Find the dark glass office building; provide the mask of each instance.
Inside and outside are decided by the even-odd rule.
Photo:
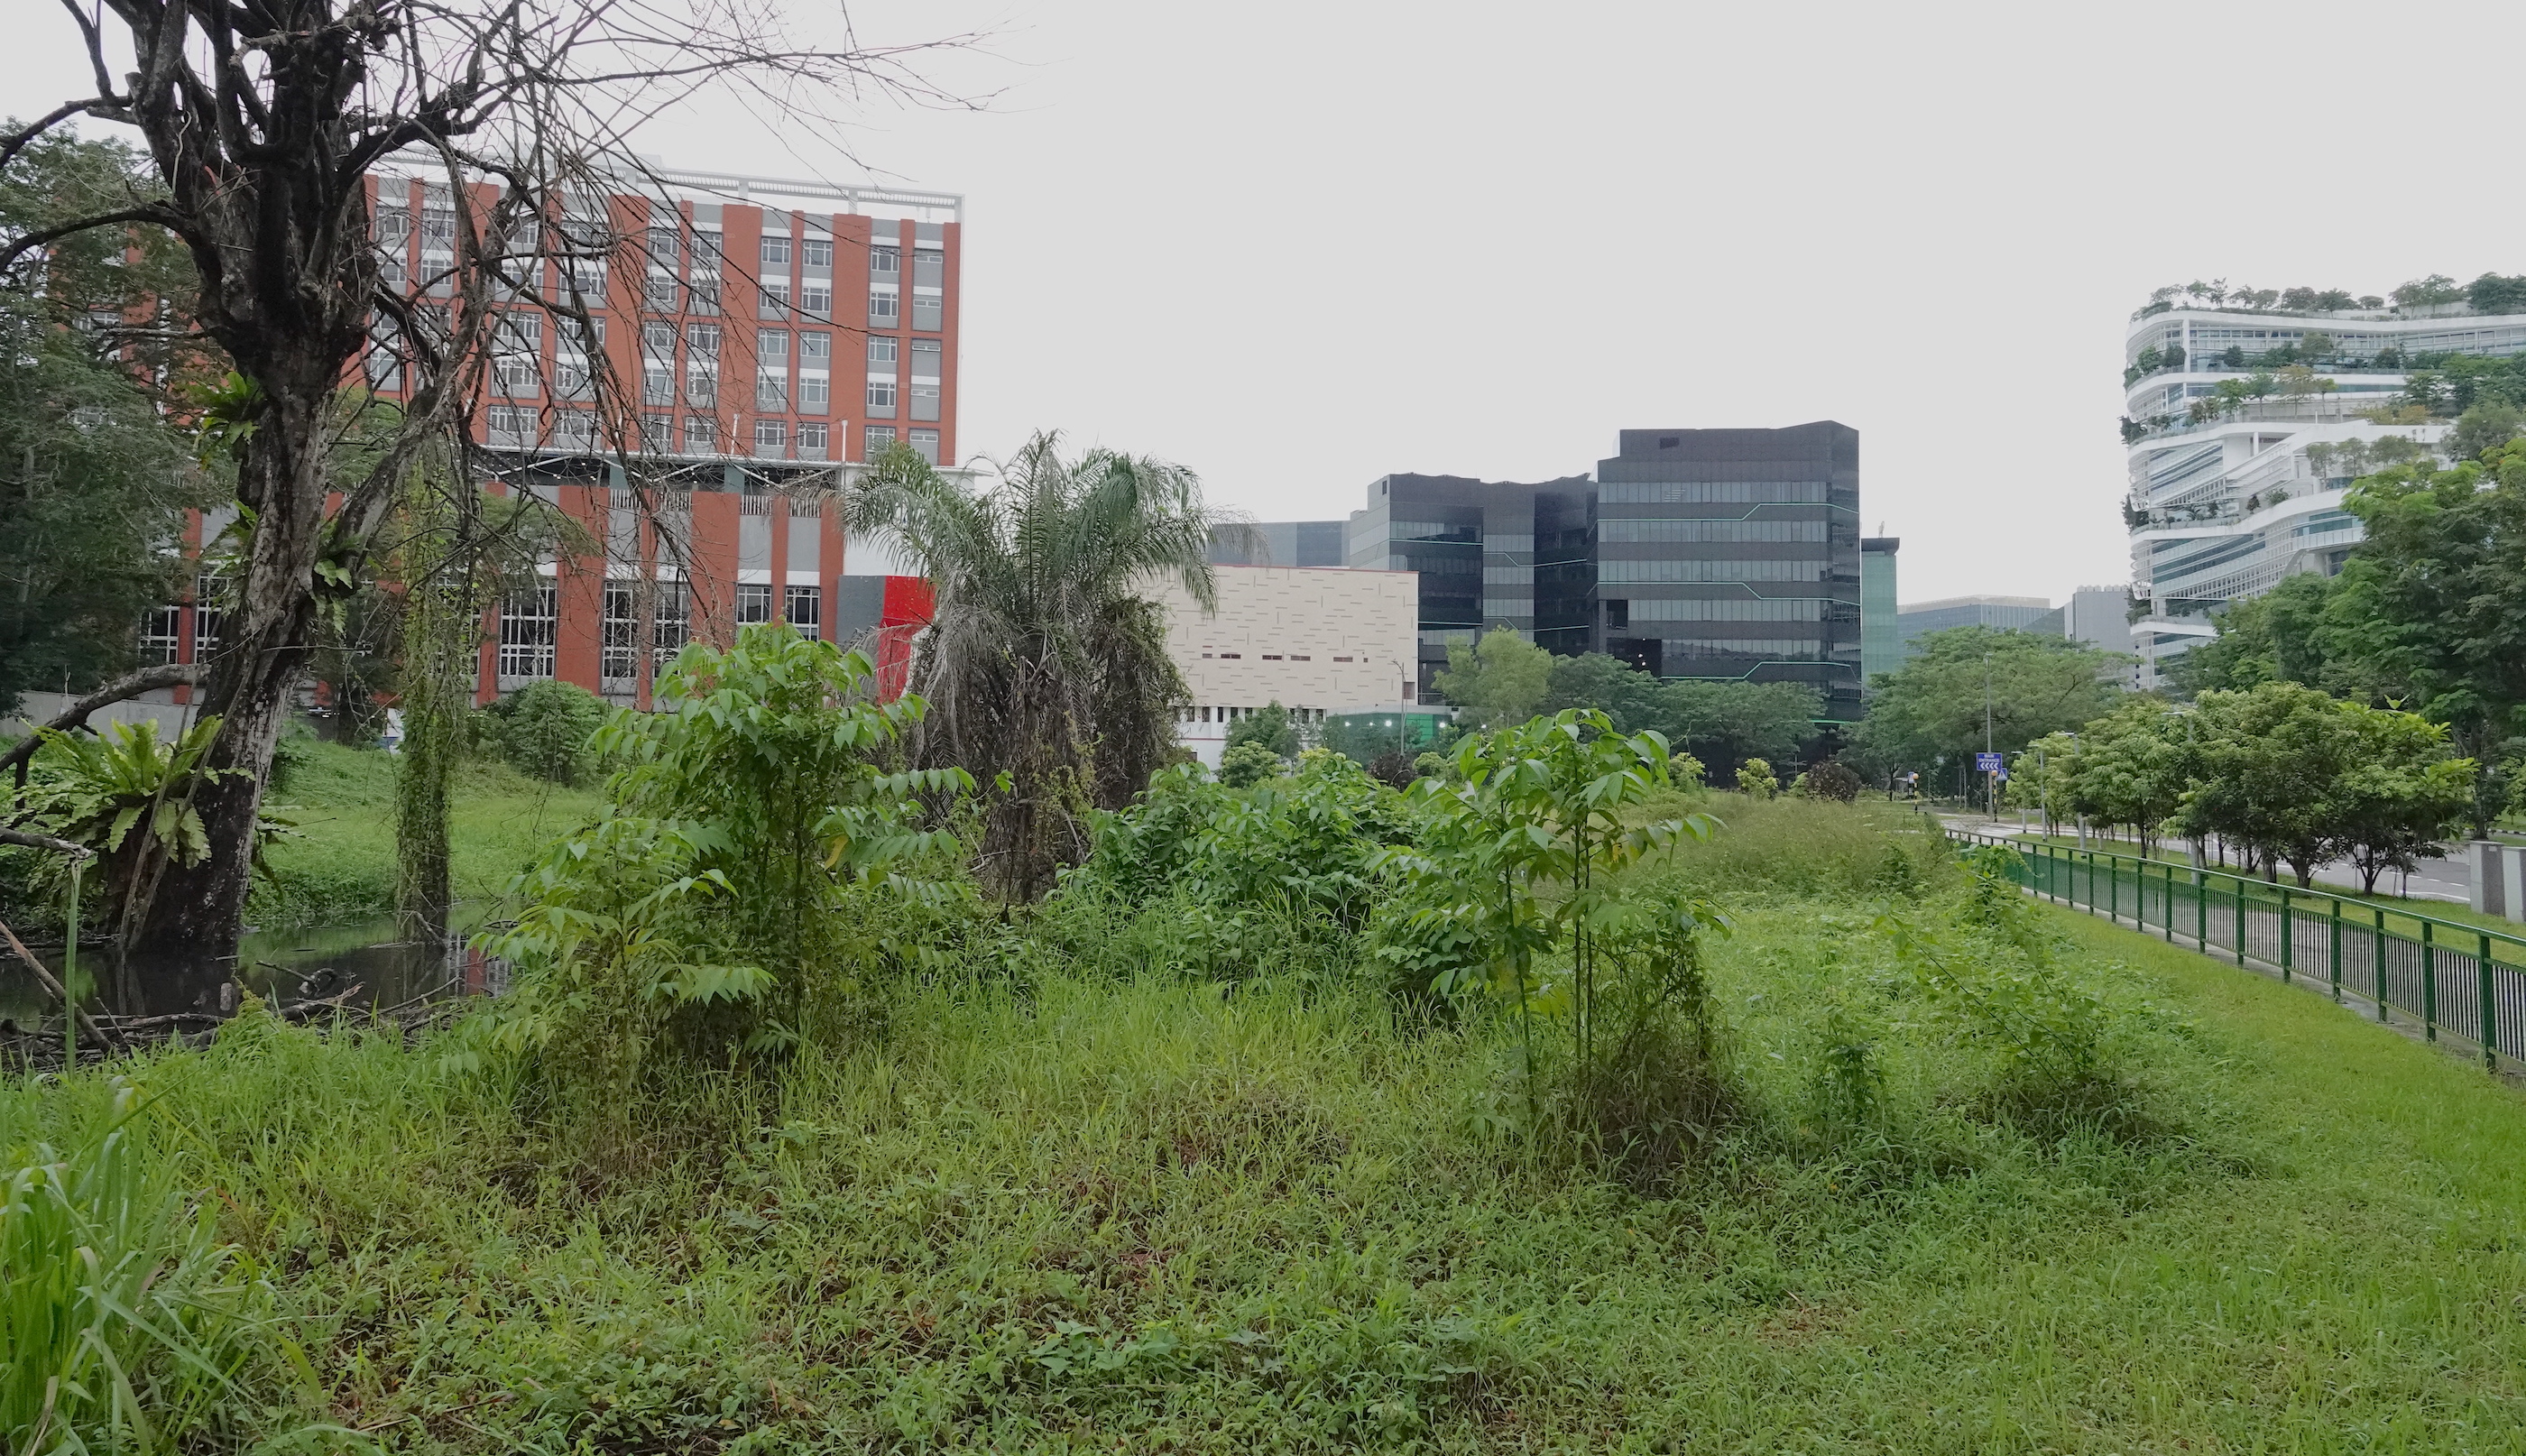
[[[1834,422],[1774,429],[1652,429],[1621,431],[1618,455],[1600,462],[1595,481],[1580,476],[1534,484],[1417,475],[1389,475],[1370,486],[1368,508],[1350,518],[1348,565],[1421,573],[1420,678],[1424,701],[1439,701],[1433,680],[1449,647],[1494,626],[1512,627],[1556,653],[1608,652],[1661,677],[1809,683],[1825,696],[1827,719],[1850,723],[1860,715],[1861,619],[1857,431]]]
[[[1350,518],[1348,565],[1355,569],[1410,571],[1420,573],[1419,679],[1422,701],[1440,702],[1434,676],[1445,667],[1448,645],[1471,642],[1484,630],[1500,625],[1536,636],[1582,610],[1572,604],[1562,538],[1571,521],[1585,523],[1592,487],[1584,476],[1541,483],[1488,481],[1456,477],[1391,474],[1370,485],[1368,507]]]
[[[1208,558],[1212,564],[1322,568],[1338,568],[1347,566],[1344,521],[1313,521],[1255,524],[1228,530],[1213,530]]]
[[[1594,511],[1594,620],[1590,644],[1665,678],[1807,682],[1825,696],[1827,718],[1849,723],[1860,716],[1861,613],[1857,430],[1837,423],[1819,422],[1777,429],[1648,429],[1621,431],[1617,456],[1599,461]]]

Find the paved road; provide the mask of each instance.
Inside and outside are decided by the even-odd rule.
[[[2421,867],[2407,877],[2390,871],[2379,878],[2378,892],[2467,906],[2470,896],[2470,866],[2460,845],[2455,845],[2445,859],[2421,861]],[[1942,821],[1959,829],[1988,833],[2019,833],[2019,823],[2012,815],[1994,821],[1984,816],[1942,814]],[[2343,859],[2318,868],[2313,878],[2320,883],[2354,890],[2361,889],[2360,877],[2351,862]],[[2130,839],[2110,840],[2092,832],[2091,842],[2114,847],[2123,852],[2137,852],[2137,847]]]

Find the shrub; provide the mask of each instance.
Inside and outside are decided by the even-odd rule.
[[[1863,785],[1859,777],[1837,759],[1828,759],[1801,776],[1803,796],[1846,803],[1854,802]]]
[[[591,777],[593,766],[588,744],[609,711],[601,698],[580,686],[556,679],[542,679],[499,698],[479,714],[478,741],[523,773],[557,783],[578,783]]]
[[[1261,742],[1247,741],[1229,745],[1223,750],[1219,775],[1220,780],[1231,788],[1244,788],[1280,775],[1286,767],[1284,759],[1275,750]]]
[[[1779,792],[1780,785],[1769,763],[1760,757],[1747,759],[1738,772],[1737,784],[1741,791],[1755,799],[1770,799]]]
[[[928,885],[895,878],[896,864],[954,847],[948,833],[914,827],[922,796],[952,796],[971,786],[960,770],[885,772],[882,765],[925,708],[917,696],[876,704],[868,661],[776,624],[745,628],[730,651],[687,646],[663,685],[677,705],[669,713],[617,713],[600,731],[595,750],[625,765],[608,783],[606,816],[557,844],[509,892],[522,906],[514,926],[486,936],[485,949],[514,962],[518,988],[478,1025],[476,1048],[532,1055],[553,1082],[602,1122],[626,1119],[653,1052],[680,1053],[686,1064],[727,1065],[781,1052],[812,1032],[843,1033],[866,1019],[854,997],[884,961],[888,927],[905,903],[941,907],[964,885],[951,870]]]

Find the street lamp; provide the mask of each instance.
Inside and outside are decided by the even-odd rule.
[[[1389,663],[1398,673],[1398,694],[1399,704],[1397,722],[1397,757],[1407,757],[1406,735],[1408,730],[1408,716],[1413,694],[1410,677],[1404,671],[1398,659],[1389,658]]]

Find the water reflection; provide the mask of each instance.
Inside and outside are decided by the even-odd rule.
[[[442,945],[399,939],[394,919],[248,933],[241,942],[234,975],[227,965],[193,966],[114,965],[104,950],[82,946],[78,967],[91,987],[89,1009],[126,1017],[232,1014],[246,990],[278,1007],[338,997],[346,1008],[384,1011],[467,994],[497,994],[507,989],[508,966],[470,947],[465,940],[482,922],[484,906],[459,906],[451,919],[452,942]],[[59,1011],[29,972],[0,947],[0,1022],[29,1029]],[[57,977],[61,969],[61,946],[29,946]]]

